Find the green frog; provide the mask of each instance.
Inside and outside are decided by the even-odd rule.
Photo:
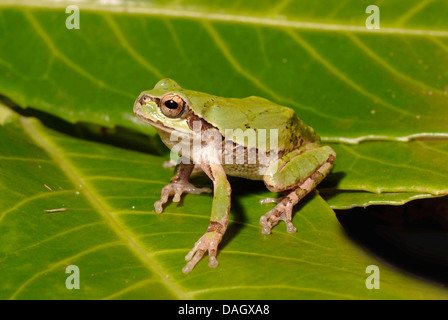
[[[184,89],[172,79],[162,79],[150,90],[144,91],[138,96],[133,109],[137,117],[150,124],[156,129],[165,145],[180,155],[173,179],[161,190],[161,199],[154,204],[157,213],[162,213],[164,204],[172,197],[174,202],[178,202],[183,193],[199,194],[212,191],[210,188],[198,188],[191,184],[188,180],[193,171],[202,171],[213,181],[213,198],[210,221],[206,232],[199,239],[185,258],[187,262],[182,272],[189,273],[207,252],[209,256],[209,267],[215,268],[219,264],[216,258],[218,247],[228,226],[231,197],[231,185],[226,177],[235,176],[253,180],[262,180],[271,192],[282,193],[282,197],[263,199],[261,203],[276,203],[275,207],[260,217],[261,230],[263,234],[270,234],[272,228],[282,220],[286,223],[287,232],[292,233],[297,231],[292,221],[292,208],[321,182],[330,172],[336,157],[335,151],[330,146],[322,146],[319,135],[313,129],[298,118],[294,110],[260,97],[226,98],[200,92]]]

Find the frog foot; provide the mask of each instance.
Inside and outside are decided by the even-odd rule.
[[[169,197],[173,197],[173,202],[179,202],[180,198],[183,193],[197,194],[204,193],[211,193],[211,189],[206,187],[204,188],[197,188],[191,184],[187,181],[183,180],[173,181],[162,189],[161,195],[161,199],[155,202],[154,206],[157,213],[162,213],[163,209],[163,205],[168,201]]]
[[[196,242],[193,248],[185,257],[187,264],[182,268],[183,273],[189,273],[201,259],[204,255],[206,251],[208,251],[209,257],[209,267],[214,268],[218,266],[218,262],[216,258],[217,248],[222,238],[222,234],[216,231],[208,231]]]
[[[288,233],[294,233],[298,230],[295,227],[292,222],[292,210],[296,202],[295,200],[294,194],[292,194],[276,199],[272,198],[268,198],[260,201],[260,203],[277,203],[277,206],[262,216],[261,217],[259,222],[262,227],[262,234],[271,234],[271,229],[276,225],[282,220],[286,223]]]

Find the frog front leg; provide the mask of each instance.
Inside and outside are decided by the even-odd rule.
[[[288,233],[293,233],[297,231],[292,222],[292,211],[293,207],[322,181],[329,173],[333,165],[336,155],[335,151],[329,146],[306,145],[287,154],[280,159],[269,168],[265,176],[264,181],[269,190],[273,192],[288,192],[284,197],[277,199],[267,199],[260,201],[263,203],[276,202],[277,206],[261,217],[260,222],[263,234],[270,234],[272,228],[281,220],[285,221]]]
[[[203,170],[210,178],[213,182],[214,188],[214,193],[212,205],[210,222],[206,232],[195,244],[192,250],[186,255],[185,260],[188,262],[182,270],[185,273],[190,272],[208,250],[209,256],[209,267],[213,268],[218,266],[218,262],[216,258],[218,246],[227,228],[229,218],[231,189],[230,183],[228,182],[226,174],[221,164],[212,162],[213,163],[204,163],[200,165]]]
[[[210,193],[212,189],[208,188],[197,188],[188,182],[188,178],[189,178],[193,170],[195,165],[186,161],[181,161],[179,165],[177,166],[175,175],[171,180],[169,184],[164,187],[161,192],[161,199],[155,202],[154,206],[157,213],[161,213],[163,210],[163,205],[168,201],[169,197],[173,196],[173,202],[179,202],[182,194],[185,193],[197,194],[204,193]]]

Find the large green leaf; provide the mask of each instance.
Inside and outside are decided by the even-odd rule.
[[[203,260],[188,276],[182,273],[183,257],[208,225],[211,197],[207,195],[190,195],[184,198],[183,206],[170,204],[162,215],[154,214],[152,204],[171,174],[170,170],[161,170],[162,158],[79,139],[43,127],[36,119],[19,117],[7,109],[0,108],[1,127],[0,185],[3,196],[0,205],[0,299],[62,299],[85,298],[126,299],[130,298],[275,299],[320,298],[328,299],[391,298],[395,299],[448,298],[445,290],[405,275],[364,252],[346,238],[333,212],[317,194],[311,195],[298,209],[294,219],[299,228],[299,233],[287,234],[283,223],[277,226],[271,236],[264,236],[258,223],[259,215],[269,209],[257,201],[268,194],[260,183],[254,183],[250,189],[235,182],[230,224],[218,256],[220,266],[211,270]],[[366,289],[366,268],[369,264],[380,267],[380,290]],[[77,265],[80,271],[80,289],[68,290],[65,285],[67,265]],[[56,212],[47,212],[52,209],[66,209]]]
[[[139,92],[152,87],[162,77],[172,77],[186,88],[232,97],[258,95],[291,107],[329,143],[339,154],[333,172],[319,188],[327,205],[317,193],[308,197],[294,216],[300,232],[289,236],[281,224],[270,237],[261,236],[257,218],[270,207],[256,204],[259,199],[273,195],[265,191],[262,184],[236,180],[233,192],[231,224],[218,257],[221,267],[211,271],[203,260],[189,276],[182,275],[183,257],[207,226],[211,196],[186,196],[182,207],[171,203],[163,215],[154,215],[152,205],[172,171],[159,169],[165,159],[94,143],[88,134],[81,140],[71,137],[77,131],[64,124],[68,136],[47,129],[35,120],[20,117],[2,107],[0,115],[0,187],[4,196],[0,201],[0,298],[425,298],[446,298],[446,292],[399,273],[361,251],[345,237],[331,209],[378,204],[400,204],[410,200],[447,194],[446,169],[448,118],[448,65],[448,6],[445,1],[377,1],[381,11],[381,30],[365,29],[365,9],[372,1],[186,1],[79,1],[81,29],[67,30],[65,8],[74,1],[0,0],[0,94],[9,105],[35,108],[71,122],[87,122],[108,127],[120,126],[138,130],[151,136],[151,153],[161,154],[155,132],[132,115],[132,105]],[[82,291],[65,289],[65,266],[73,263],[81,267]],[[364,286],[366,265],[377,264],[381,270],[381,290],[367,290]],[[142,140],[132,135],[125,148],[140,149]],[[60,123],[56,118],[44,122],[52,127]],[[65,208],[60,212],[44,211]]]
[[[381,29],[372,31],[365,28],[365,9],[372,1],[359,1],[355,4],[335,1],[309,3],[305,1],[207,2],[122,1],[108,6],[96,1],[79,2],[81,27],[78,31],[65,28],[67,1],[0,1],[0,24],[3,31],[0,40],[0,92],[19,105],[40,109],[72,122],[87,121],[107,126],[124,125],[153,135],[151,128],[136,120],[132,113],[133,101],[140,91],[150,88],[162,77],[172,77],[185,87],[224,96],[242,97],[252,95],[259,95],[291,107],[327,141],[350,143],[368,140],[395,140],[401,142],[424,137],[447,137],[448,67],[448,31],[445,17],[448,11],[445,1],[404,1],[396,0],[378,4],[381,10]],[[348,192],[350,197],[340,197],[335,207],[350,207],[370,196],[375,203],[389,203],[385,198],[359,190],[402,192],[401,202],[412,198],[405,194],[410,192],[439,195],[447,193],[447,185],[443,182],[447,143],[439,141],[418,143],[378,143],[359,146],[336,146],[338,154],[335,171],[343,174],[333,176],[332,193]],[[442,175],[428,180],[426,173],[440,171]]]
[[[402,204],[412,200],[448,194],[448,172],[445,165],[448,153],[448,140],[427,140],[425,141],[411,141],[406,143],[386,141],[363,143],[356,145],[330,144],[337,151],[338,157],[331,175],[324,182],[320,187],[322,194],[329,202],[333,209],[345,209],[357,206],[365,206],[375,204]]]
[[[410,201],[419,199],[434,198],[433,194],[421,192],[396,192],[374,193],[358,191],[337,191],[330,189],[320,189],[320,194],[327,202],[332,209],[350,209],[356,207],[365,207],[373,205],[379,205],[383,204],[394,205],[402,205]]]

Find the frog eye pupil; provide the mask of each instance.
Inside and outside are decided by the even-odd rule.
[[[178,95],[170,93],[170,94],[165,95],[162,99],[161,104],[159,104],[161,112],[166,116],[170,118],[174,118],[179,117],[183,114],[185,107],[185,105],[183,99]]]
[[[170,109],[176,109],[178,107],[178,103],[176,101],[172,100],[168,100],[165,102],[165,106]]]

